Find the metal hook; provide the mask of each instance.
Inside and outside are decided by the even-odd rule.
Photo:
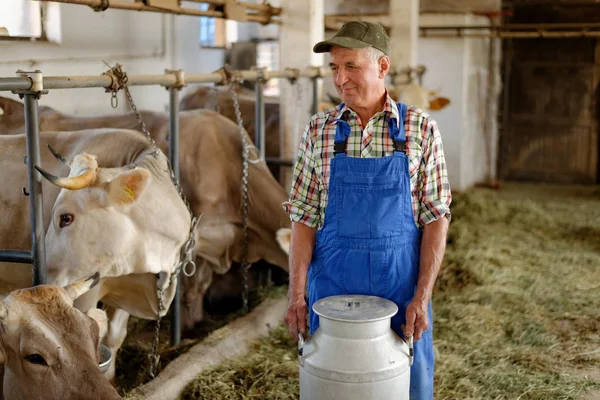
[[[197,268],[195,262],[190,260],[191,261],[186,261],[182,269],[182,273],[183,272],[185,276],[190,277],[194,275],[196,271]],[[187,271],[187,267],[188,265],[192,265],[193,269],[192,267],[191,273]]]
[[[25,187],[22,187],[22,191],[25,196],[29,196],[30,195],[27,191]]]

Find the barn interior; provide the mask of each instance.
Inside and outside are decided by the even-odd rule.
[[[345,22],[357,20],[381,23],[390,37],[392,69],[385,82],[390,92],[414,83],[428,93],[427,112],[439,125],[453,198],[446,251],[433,296],[436,399],[558,399],[591,400],[600,398],[600,108],[600,2],[596,0],[111,0],[1,0],[0,5],[0,136],[64,128],[51,122],[55,111],[84,122],[125,117],[119,128],[143,130],[133,111],[162,114],[160,122],[146,122],[150,130],[160,130],[165,153],[173,160],[185,151],[185,135],[201,135],[203,127],[182,120],[196,109],[209,109],[246,129],[249,146],[241,145],[235,156],[218,150],[210,160],[183,157],[175,163],[185,193],[192,185],[232,185],[225,198],[234,218],[218,207],[205,212],[198,226],[209,238],[229,232],[246,247],[227,248],[226,263],[196,258],[194,281],[183,281],[162,321],[131,317],[127,325],[127,337],[112,359],[116,371],[112,383],[125,399],[297,399],[299,395],[297,345],[283,324],[287,292],[287,257],[258,242],[283,227],[272,215],[291,190],[293,168],[304,126],[323,104],[340,103],[329,68],[329,54],[314,54],[312,45],[333,35]],[[28,232],[29,248],[12,248],[10,239],[0,239],[0,263],[19,269],[43,259],[43,216],[28,210],[36,190],[23,180],[22,188],[3,187],[0,192],[14,190],[32,193],[21,199],[32,223],[9,228]],[[109,75],[118,63],[129,78],[130,102],[123,87],[111,88]],[[249,168],[248,183],[268,173],[268,185],[260,181],[261,198],[246,196],[250,186],[239,183]],[[268,220],[271,226],[249,227],[249,218]],[[42,176],[22,162],[19,167],[41,182]],[[209,253],[213,243],[200,237],[195,243]],[[32,284],[44,283],[44,274],[32,271]],[[182,326],[179,313],[195,304]],[[7,199],[0,207],[7,216],[13,213]],[[29,251],[16,265],[14,251]],[[250,263],[247,255],[270,253]],[[152,368],[148,355],[161,354]],[[15,104],[24,104],[25,111],[15,112]],[[441,107],[433,106],[435,98],[444,99]],[[180,141],[172,151],[174,131]],[[191,290],[198,291],[190,301],[185,295]],[[191,182],[184,176],[206,179]],[[32,154],[23,146],[20,155]],[[190,202],[201,201],[187,193]]]

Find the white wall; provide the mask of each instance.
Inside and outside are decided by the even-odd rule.
[[[46,75],[99,75],[108,69],[102,60],[112,65],[119,62],[128,74],[163,74],[165,69],[184,69],[189,73],[209,73],[223,66],[224,49],[201,49],[199,45],[199,18],[189,16],[173,16],[155,13],[114,10],[95,12],[89,7],[79,5],[61,4],[60,9],[62,24],[62,41],[60,45],[44,42],[0,42],[0,76],[13,77],[17,69],[32,70],[39,69]],[[126,110],[124,96],[120,93],[118,111],[110,109],[110,95],[100,88],[93,89],[55,90],[42,97],[40,103],[74,114],[101,114],[109,112],[122,112]],[[162,87],[133,87],[131,91],[139,108],[160,111],[164,111],[168,104],[168,92]],[[18,98],[8,92],[0,92],[2,96]]]
[[[490,173],[495,175],[496,156],[496,146],[498,135],[496,119],[500,82],[499,73],[500,45],[496,43],[496,53],[494,59],[496,66],[495,86],[488,90],[488,51],[490,42],[488,38],[432,38],[420,37],[419,42],[418,57],[419,63],[428,67],[422,83],[431,90],[440,90],[440,95],[451,99],[451,104],[442,110],[429,112],[438,124],[442,135],[451,186],[454,191],[462,191],[477,183],[486,181]],[[485,17],[468,14],[421,14],[420,25],[435,26],[480,26],[489,24],[489,20]],[[491,97],[491,124],[486,131],[486,101],[489,93]]]

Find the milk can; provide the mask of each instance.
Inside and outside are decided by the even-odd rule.
[[[412,363],[412,339],[408,345],[391,328],[391,319],[399,310],[394,302],[379,297],[359,295],[340,295],[323,298],[314,304],[313,310],[319,317],[319,327],[311,337],[305,341],[300,337],[299,346],[300,400],[409,400],[410,370]]]

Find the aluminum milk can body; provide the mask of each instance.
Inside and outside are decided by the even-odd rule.
[[[409,347],[391,328],[391,319],[398,311],[396,304],[381,297],[357,295],[341,295],[324,298],[314,304],[313,311],[319,315],[319,328],[307,341],[299,343],[300,400],[408,400],[409,396],[411,356]]]

